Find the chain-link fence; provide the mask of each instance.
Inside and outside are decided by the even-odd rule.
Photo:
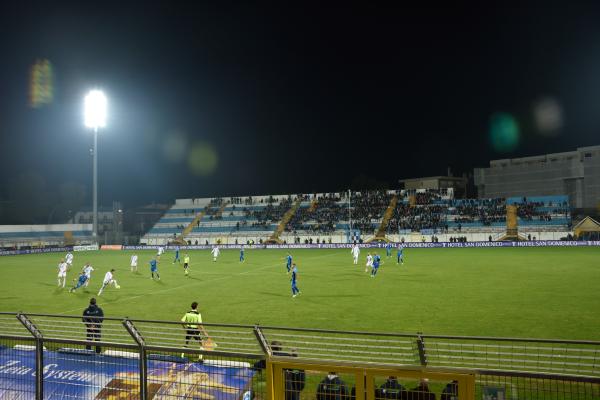
[[[224,400],[273,399],[323,399],[334,398],[363,399],[482,399],[489,400],[512,399],[600,399],[600,342],[446,336],[358,332],[226,324],[203,324],[192,326],[176,322],[105,318],[91,320],[80,317],[34,314],[0,313],[0,399],[220,399]]]

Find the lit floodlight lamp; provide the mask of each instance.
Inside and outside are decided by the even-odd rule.
[[[99,90],[91,90],[85,98],[84,107],[85,126],[96,130],[99,128],[103,128],[106,126],[107,106],[107,100],[103,92]]]

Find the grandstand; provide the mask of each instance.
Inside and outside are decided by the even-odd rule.
[[[375,191],[236,197],[189,199],[177,199],[175,203],[141,240],[141,244],[164,244],[175,241],[191,244],[229,244],[277,242],[286,243],[347,243],[356,240],[368,241],[375,239],[412,242],[437,240],[448,241],[457,236],[473,241],[500,240],[506,232],[506,205],[517,205],[519,231],[524,238],[544,240],[558,240],[571,233],[572,223],[568,196],[550,196],[479,199],[454,199],[452,190],[401,190],[397,191]]]
[[[9,249],[33,247],[46,247],[71,245],[81,245],[93,243],[92,230],[92,224],[53,224],[51,225],[4,225],[0,226],[0,248],[5,249]]]

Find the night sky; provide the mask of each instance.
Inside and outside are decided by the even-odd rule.
[[[0,201],[44,208],[61,201],[67,208],[91,204],[91,132],[83,126],[83,97],[89,89],[101,87],[109,98],[109,120],[99,139],[99,191],[101,205],[120,199],[128,207],[157,201],[168,202],[180,197],[333,191],[376,185],[396,187],[398,179],[445,174],[448,166],[458,175],[489,164],[489,160],[573,150],[577,147],[600,144],[600,5],[564,5],[500,8],[473,6],[438,8],[323,7],[317,6],[278,7],[216,2],[211,5],[192,1],[163,3],[94,2],[90,5],[19,5],[4,1],[0,9]],[[35,109],[28,104],[29,72],[36,59],[49,59],[54,71],[54,99],[51,104]],[[518,140],[500,147],[490,139],[490,122],[499,115],[513,119],[518,127]],[[541,128],[535,118],[535,106],[550,102],[555,123],[550,130]],[[34,202],[43,197],[46,205]]]

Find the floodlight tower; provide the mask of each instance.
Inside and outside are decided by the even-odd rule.
[[[94,134],[93,155],[93,236],[95,240],[97,240],[98,234],[98,220],[97,187],[97,164],[98,156],[97,145],[98,129],[106,127],[107,105],[107,100],[103,92],[99,90],[92,90],[85,96],[84,107],[84,112],[85,126],[92,129]]]

